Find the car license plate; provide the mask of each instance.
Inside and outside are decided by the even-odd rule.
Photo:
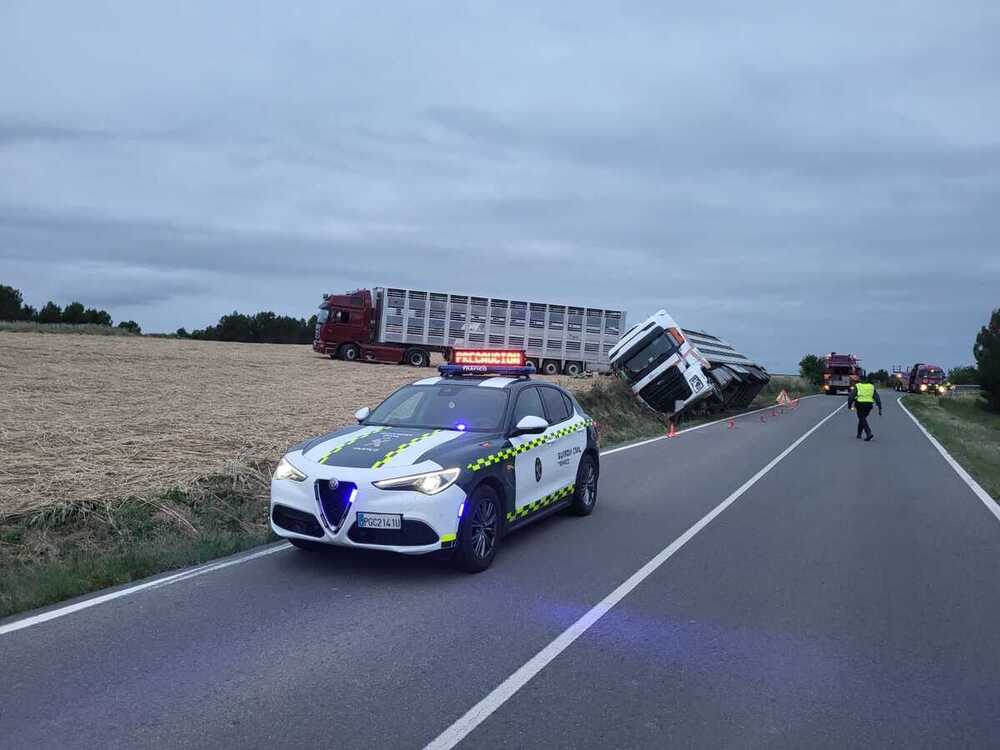
[[[704,388],[704,384],[698,376],[695,375],[690,377],[689,383],[696,394],[698,392]]]
[[[359,511],[357,521],[359,528],[381,529],[392,530],[400,530],[402,526],[402,514],[364,513]]]

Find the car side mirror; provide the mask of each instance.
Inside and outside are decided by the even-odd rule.
[[[530,434],[538,434],[543,432],[549,427],[549,423],[545,419],[533,415],[529,415],[522,418],[517,424],[514,431],[513,435]]]
[[[362,422],[369,416],[371,412],[370,408],[366,406],[361,408],[355,412],[355,416],[358,422]]]

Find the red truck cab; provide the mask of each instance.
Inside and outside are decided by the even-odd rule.
[[[835,395],[840,392],[848,392],[850,388],[858,383],[863,375],[863,371],[857,358],[852,354],[840,354],[832,352],[825,357],[825,363],[823,371],[823,391],[831,395]]]
[[[314,351],[331,357],[354,361],[361,358],[363,346],[372,343],[372,330],[374,326],[374,311],[370,291],[363,289],[340,295],[324,295],[324,301],[319,307],[313,345]]]
[[[369,289],[359,289],[345,294],[325,295],[318,312],[313,347],[316,352],[347,361],[363,361],[396,364],[406,363],[412,366],[425,367],[430,365],[430,351],[440,349],[440,347],[407,346],[380,342],[378,331],[378,317],[380,312]]]
[[[907,390],[912,393],[942,393],[945,388],[945,374],[942,368],[932,364],[918,363],[911,370]]]

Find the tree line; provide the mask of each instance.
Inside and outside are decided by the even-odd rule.
[[[950,368],[947,381],[954,385],[981,385],[986,407],[992,411],[1000,413],[1000,308],[992,312],[989,322],[980,328],[972,351],[977,365],[966,365]],[[822,385],[825,357],[813,354],[807,354],[799,361],[800,376],[817,386]],[[887,386],[891,385],[892,376],[883,368],[870,373],[874,382]]]
[[[39,309],[24,303],[22,292],[14,287],[0,284],[0,321],[23,321],[44,324],[61,324],[78,325],[87,324],[111,327],[113,323],[112,317],[105,309],[86,308],[80,301],[73,301],[63,307],[51,300]],[[141,328],[134,320],[119,322],[117,327],[141,334]]]
[[[180,327],[175,334],[178,338],[255,343],[306,344],[313,342],[316,319],[315,315],[308,319],[281,316],[271,311],[264,311],[251,315],[235,312],[222,316],[217,324],[189,332]]]

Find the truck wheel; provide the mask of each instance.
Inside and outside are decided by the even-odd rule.
[[[345,344],[340,347],[338,354],[341,359],[347,361],[357,361],[360,357],[360,348],[355,344]]]
[[[428,366],[430,362],[430,358],[428,353],[419,349],[412,349],[406,352],[404,360],[406,363],[413,367],[424,367]]]
[[[558,375],[560,370],[559,362],[554,360],[544,360],[542,366],[542,373],[546,375]]]
[[[539,372],[540,369],[539,360],[535,358],[526,358],[526,364],[531,366],[534,368],[535,372]]]
[[[574,377],[583,374],[583,367],[580,362],[572,361],[567,361],[564,366],[564,374]]]

